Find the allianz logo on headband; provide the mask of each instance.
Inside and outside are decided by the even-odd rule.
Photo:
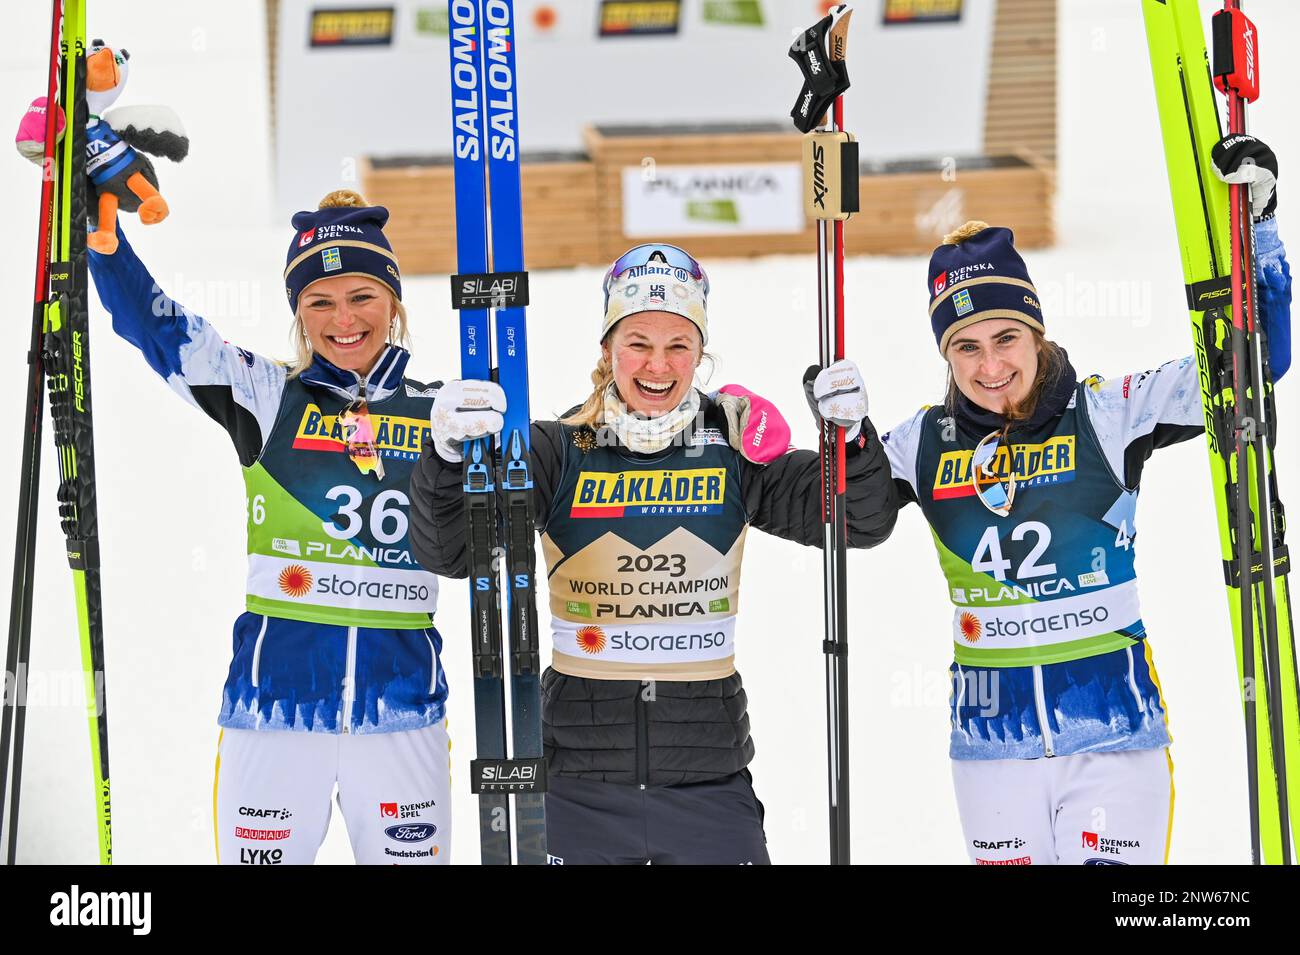
[[[690,272],[683,268],[673,267],[660,263],[650,263],[645,265],[631,267],[619,274],[618,279],[642,277],[648,275],[660,275],[671,276],[679,282],[684,283],[695,280]]]

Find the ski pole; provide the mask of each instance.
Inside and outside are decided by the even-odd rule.
[[[858,148],[852,136],[843,130],[843,94],[849,87],[846,59],[848,29],[852,10],[841,4],[795,40],[788,53],[803,72],[804,84],[790,116],[803,134],[804,212],[816,221],[818,281],[819,359],[821,369],[844,357],[843,223],[858,207]],[[819,447],[821,459],[825,606],[824,652],[827,708],[830,863],[847,865],[850,861],[847,586],[847,544],[844,429],[822,420]]]

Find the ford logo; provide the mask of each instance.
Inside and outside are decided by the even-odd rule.
[[[432,837],[436,832],[436,826],[428,823],[416,823],[391,826],[385,829],[386,836],[396,841],[412,843],[424,841]]]

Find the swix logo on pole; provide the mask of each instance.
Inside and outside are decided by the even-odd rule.
[[[813,143],[813,173],[812,177],[813,201],[820,208],[825,208],[825,198],[827,191],[825,180],[825,147],[819,143]]]
[[[450,6],[453,65],[453,112],[455,131],[454,149],[457,158],[475,160],[479,158],[479,130],[480,105],[477,91],[479,74],[477,4],[472,0],[454,0]]]

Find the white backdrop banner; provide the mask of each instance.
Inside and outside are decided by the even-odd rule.
[[[589,124],[666,124],[786,122],[802,79],[786,53],[794,36],[822,15],[819,0],[647,0],[515,0],[521,145],[523,152],[582,149],[582,129]],[[312,206],[328,190],[357,183],[359,157],[450,154],[450,91],[446,3],[435,0],[397,0],[385,5],[328,0],[279,0],[275,95],[277,200],[280,214]],[[863,160],[980,154],[995,0],[962,0],[959,20],[884,25],[885,0],[866,0],[855,6],[847,52],[853,89],[846,98],[846,125],[858,135]]]

